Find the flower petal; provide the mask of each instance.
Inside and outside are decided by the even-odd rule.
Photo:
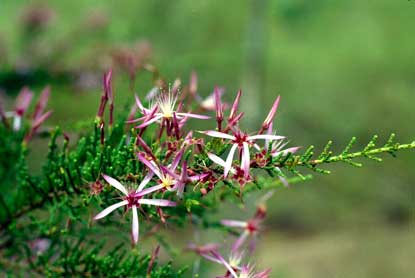
[[[135,126],[136,129],[140,129],[145,127],[155,122],[161,118],[162,118],[162,115],[158,115],[153,118],[149,120],[147,120],[141,124],[137,126]]]
[[[202,131],[200,132],[209,136],[220,138],[228,139],[231,140],[235,140],[236,138],[234,136],[221,132],[210,130],[206,131]]]
[[[242,164],[242,168],[244,172],[244,176],[246,180],[247,179],[249,175],[250,164],[250,160],[249,147],[247,142],[243,142]]]
[[[232,167],[232,165],[234,154],[236,150],[237,146],[235,143],[231,148],[231,149],[228,155],[225,163],[224,172],[224,177],[226,178],[228,174]]]
[[[238,250],[243,244],[247,238],[249,234],[249,232],[245,230],[238,238],[233,244],[232,247],[232,252],[234,252]]]
[[[191,118],[204,119],[210,119],[210,116],[203,115],[190,113],[175,113],[179,116],[182,116]]]
[[[137,201],[139,202],[137,203],[149,205],[162,206],[176,206],[176,203],[172,201],[168,200],[160,199],[141,199]]]
[[[137,156],[140,161],[144,164],[155,174],[161,179],[162,179],[162,176],[160,170],[156,167],[155,163],[153,163],[145,158],[142,154],[138,153]]]
[[[94,220],[97,220],[102,218],[106,216],[113,211],[118,208],[122,206],[124,206],[128,204],[128,201],[126,200],[124,200],[108,207],[102,211],[94,217]]]
[[[285,150],[274,152],[270,154],[275,157],[280,155],[285,156],[286,156],[290,153],[292,153],[292,154],[296,152],[301,148],[299,147],[291,147],[293,148],[289,148]]]
[[[132,223],[132,233],[133,243],[136,244],[137,244],[139,237],[139,225],[137,212],[137,208],[134,204],[132,207],[133,216]]]
[[[174,171],[177,167],[182,157],[184,152],[184,148],[182,148],[176,155],[172,163],[171,167],[169,167],[170,169]]]
[[[222,225],[229,226],[227,227],[232,227],[245,228],[247,226],[247,222],[246,221],[232,220],[225,219],[220,221]]]
[[[225,266],[229,272],[230,273],[231,273],[233,277],[238,278],[238,276],[234,270],[226,260],[216,251],[211,251],[212,255],[218,259],[219,260],[221,264]]]
[[[272,123],[272,121],[278,108],[279,103],[280,99],[280,96],[278,96],[275,101],[269,113],[263,123],[263,128],[267,129]]]
[[[283,136],[275,135],[259,134],[260,135],[256,135],[250,136],[246,139],[251,140],[261,139],[274,140],[280,140],[286,138]]]
[[[120,182],[113,178],[104,174],[102,174],[103,178],[112,186],[119,190],[120,191],[125,195],[128,195],[128,191],[127,190]]]
[[[154,175],[154,173],[153,172],[149,172],[144,178],[138,187],[136,191],[137,192],[141,192],[143,189],[148,183]]]
[[[137,193],[133,195],[136,197],[140,197],[151,193],[159,190],[165,187],[163,184],[158,184],[160,185],[156,185],[145,189],[140,191],[136,192]]]
[[[209,159],[210,159],[215,163],[223,167],[227,166],[226,165],[226,162],[221,158],[212,153],[208,153],[208,155]]]

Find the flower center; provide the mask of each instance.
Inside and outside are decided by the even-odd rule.
[[[253,221],[248,221],[246,229],[247,229],[249,233],[253,233],[257,231],[258,229],[257,223],[256,223]]]
[[[131,191],[126,197],[123,198],[128,201],[128,208],[130,208],[135,205],[135,206],[139,206],[140,204],[137,202],[143,197],[141,196],[137,196],[135,191]]]
[[[246,142],[248,142],[248,136],[246,134],[239,132],[235,134],[234,133],[235,138],[234,143],[238,145],[238,147],[243,147],[243,143]]]
[[[175,96],[170,92],[166,93],[163,93],[159,95],[157,99],[157,103],[161,113],[162,114],[164,118],[172,118],[173,116],[174,110],[175,104],[176,106],[177,97]]]
[[[171,189],[171,186],[174,185],[175,181],[171,176],[167,175],[166,175],[162,177],[161,182],[164,187],[168,189]]]

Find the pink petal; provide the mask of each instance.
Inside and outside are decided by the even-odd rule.
[[[249,175],[250,161],[249,147],[247,142],[243,142],[243,151],[242,156],[243,154],[242,164],[242,168],[244,172],[244,177],[247,178],[248,178]]]
[[[176,203],[172,201],[168,200],[160,199],[141,199],[137,201],[139,202],[137,203],[149,205],[162,206],[176,206]]]
[[[231,148],[231,149],[228,155],[225,163],[224,172],[224,177],[226,178],[228,174],[232,167],[232,165],[234,154],[236,150],[237,146],[235,143]]]
[[[133,216],[132,227],[132,236],[134,244],[137,244],[139,237],[139,225],[137,212],[137,208],[134,204],[132,207]]]
[[[244,228],[247,226],[247,222],[246,221],[230,220],[221,220],[221,224],[229,227],[233,227]]]
[[[163,174],[164,175],[168,175],[172,177],[176,180],[180,180],[180,176],[178,175],[170,169],[162,165],[160,165],[160,169],[162,170]]]
[[[108,207],[102,211],[94,217],[94,220],[97,220],[102,218],[106,216],[113,211],[118,208],[122,206],[124,206],[128,204],[128,201],[126,200],[124,200]]]
[[[271,140],[280,140],[285,138],[284,136],[272,135],[262,134],[260,134],[258,135],[249,136],[248,139],[249,140],[264,139]]]
[[[238,278],[238,277],[234,270],[224,258],[216,251],[211,251],[212,255],[218,259],[222,265],[224,265],[231,274],[236,278]]]
[[[37,104],[36,103],[35,111],[33,115],[33,119],[35,119],[39,117],[43,112],[47,104],[49,98],[50,92],[50,88],[51,87],[47,86],[42,91]]]
[[[194,182],[198,181],[208,176],[210,174],[206,173],[204,173],[199,175],[195,175],[188,177],[188,179],[189,181]],[[231,171],[232,173],[232,168]]]
[[[153,186],[145,189],[138,192],[136,192],[135,197],[140,197],[151,193],[159,190],[165,187],[164,186],[163,184],[158,184],[160,185]]]
[[[146,116],[144,116],[139,118],[128,120],[127,119],[126,123],[135,123],[140,121],[144,121],[142,120],[146,119]]]
[[[184,151],[184,149],[181,149],[176,155],[172,164],[170,168],[171,170],[175,170],[177,167],[183,155]]]
[[[177,196],[180,198],[184,197],[183,196],[185,185],[185,183],[180,181],[178,183],[177,181],[174,187],[173,187],[171,191],[175,191],[177,192]]]
[[[153,176],[154,174],[153,172],[149,172],[144,178],[138,187],[136,191],[137,192],[141,192],[145,186],[146,186]]]
[[[210,116],[203,115],[190,113],[177,113],[177,116],[187,117],[191,118],[204,119],[210,119]]]
[[[202,131],[200,132],[209,136],[220,138],[228,139],[231,140],[235,140],[236,138],[232,135],[231,135],[224,133],[216,131],[210,130],[208,131]]]
[[[52,113],[52,111],[49,111],[40,116],[37,117],[39,118],[36,118],[32,124],[32,129],[34,130],[38,129],[41,124],[49,118]]]
[[[140,161],[144,164],[155,174],[161,179],[162,179],[162,177],[161,173],[152,162],[148,161],[144,156],[139,153],[138,152],[137,156]]]
[[[212,256],[205,253],[201,253],[200,255],[206,259],[213,262],[217,263],[222,264],[222,261],[218,259],[217,258]]]
[[[210,159],[215,163],[223,167],[227,166],[226,165],[226,162],[221,158],[212,153],[208,153],[208,155],[209,159]]]
[[[280,99],[280,96],[278,96],[275,101],[269,113],[263,123],[263,128],[266,129],[268,128],[271,123],[272,125],[272,121],[274,117],[278,107]]]
[[[273,152],[271,155],[275,157],[276,156],[278,156],[282,154],[282,156],[285,156],[289,154],[289,153],[293,153],[297,152],[300,148],[301,147],[293,147],[282,151]]]
[[[128,195],[128,191],[126,189],[120,182],[113,178],[104,174],[102,174],[103,177],[109,184],[117,189],[123,193],[125,194],[123,195]]]
[[[261,272],[254,274],[256,275],[255,278],[269,278],[269,275],[271,271],[270,267],[269,269],[267,269]]]
[[[271,122],[267,130],[267,134],[266,132],[267,135],[272,135],[272,133],[273,123]],[[269,148],[270,141],[269,139],[265,139],[264,148],[267,152],[268,150],[268,146]]]
[[[229,119],[233,119],[235,116],[239,105],[239,101],[242,93],[241,90],[239,90],[233,104],[231,108],[231,113],[230,111]]]
[[[214,98],[215,102],[216,114],[217,119],[222,120],[223,118],[223,107],[221,101],[221,92],[218,87],[215,87],[214,92]]]
[[[144,114],[143,111],[148,112],[145,110],[147,110],[142,104],[138,96],[139,95],[135,95],[135,100],[136,104],[143,114]]]
[[[137,126],[135,126],[136,129],[140,129],[145,127],[155,122],[161,118],[162,118],[162,115],[158,115],[153,118],[149,120],[147,120],[141,124]]]
[[[111,69],[106,73],[104,75],[104,89],[111,104],[113,102],[114,98],[113,99],[112,86],[112,69]]]
[[[26,87],[22,88],[22,89],[17,97],[15,109],[16,114],[20,116],[24,116],[23,115],[27,109],[31,102],[33,96],[33,92],[31,91]]]
[[[249,234],[246,230],[238,237],[238,238],[234,243],[232,246],[232,252],[234,252],[238,250],[243,244],[247,238]]]

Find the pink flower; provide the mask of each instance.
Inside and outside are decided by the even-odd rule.
[[[24,87],[20,92],[17,98],[13,115],[13,130],[18,131],[16,130],[20,130],[22,118],[29,106],[33,97],[33,92],[31,91],[26,87]]]
[[[160,165],[158,165],[153,161],[148,160],[147,158],[140,153],[137,154],[138,159],[149,168],[150,172],[155,175],[160,179],[160,183],[156,186],[159,189],[166,189],[170,191],[174,191],[177,190],[177,183],[182,179],[179,175],[174,172],[178,166],[180,161],[183,154],[183,150],[179,151],[172,163],[167,167]]]
[[[270,144],[269,140],[265,140],[264,147],[262,152],[258,145],[254,145],[256,149],[261,152],[257,154],[256,161],[257,159],[257,164],[262,164],[267,162],[267,152],[273,157],[277,157],[281,156],[284,157],[288,155],[292,154],[298,151],[302,147],[295,147],[285,148],[288,142],[283,139],[281,140],[277,140],[271,143],[271,149],[269,149]],[[290,186],[282,171],[279,167],[275,167],[275,169],[279,174],[279,179],[286,187]],[[268,127],[267,132],[268,136],[272,134],[272,123]]]
[[[185,187],[187,183],[197,182],[204,179],[205,177],[209,175],[208,173],[204,173],[199,175],[189,175],[188,172],[187,165],[187,161],[183,161],[181,168],[181,174],[179,178],[176,182],[175,188],[173,188],[177,191],[177,195],[182,198]]]
[[[261,225],[266,215],[266,208],[265,204],[268,199],[272,196],[273,192],[274,191],[270,191],[262,197],[258,203],[257,208],[255,215],[246,221],[234,220],[230,220],[226,219],[221,221],[221,224],[228,227],[242,229],[243,231],[235,242],[232,246],[232,252],[237,252],[241,247],[247,239],[249,237],[251,237],[250,250],[252,253],[255,248],[256,241],[259,233],[261,229]]]
[[[138,207],[144,204],[146,205],[165,206],[174,206],[177,204],[173,201],[162,199],[143,199],[144,196],[159,190],[160,188],[159,186],[155,186],[144,189],[144,188],[152,178],[153,174],[151,173],[145,177],[136,190],[128,191],[120,182],[113,178],[103,174],[103,178],[112,186],[119,190],[123,194],[122,198],[123,200],[106,208],[94,217],[95,220],[101,219],[120,207],[125,206],[129,209],[131,208],[133,213],[132,230],[132,235],[133,243],[136,244],[139,238],[139,225],[137,207]]]
[[[216,244],[209,244],[202,246],[198,246],[191,244],[186,248],[195,252],[199,255],[210,261],[223,265],[227,270],[227,274],[223,277],[229,277],[230,274],[233,277],[238,278],[237,272],[242,268],[239,266],[242,259],[242,253],[237,253],[229,255],[229,260],[226,260],[218,251],[219,246]]]
[[[255,144],[255,140],[261,139],[270,140],[280,140],[286,137],[275,135],[263,135],[261,134],[250,136],[238,130],[232,129],[233,135],[212,130],[201,132],[209,136],[226,139],[228,139],[232,145],[225,162],[224,169],[224,177],[226,178],[231,169],[234,156],[236,150],[238,149],[240,154],[241,160],[241,168],[244,172],[245,179],[249,177],[250,161],[250,153],[249,148]]]
[[[168,130],[169,126],[172,122],[174,117],[181,122],[187,118],[207,119],[211,118],[209,116],[194,114],[189,112],[185,113],[180,111],[181,105],[176,108],[177,98],[178,95],[169,90],[168,92],[160,92],[155,98],[155,102],[150,109],[144,108],[144,107],[138,97],[136,97],[136,101],[140,111],[145,116],[138,119],[134,120],[134,122],[139,121],[144,121],[139,125],[135,127],[140,129],[145,127],[155,122],[159,122],[163,126],[165,126]]]
[[[255,272],[255,267],[250,264],[242,265],[242,261],[244,256],[242,252],[231,252],[228,260],[223,257],[218,250],[219,246],[215,244],[209,244],[202,246],[198,246],[191,244],[186,248],[195,252],[199,255],[208,260],[222,265],[226,268],[226,273],[220,278],[267,278],[270,271],[270,269],[263,271],[259,272]]]
[[[239,274],[238,278],[268,278],[270,273],[271,269],[267,269],[263,271],[259,272],[255,272],[255,267],[252,265],[248,264],[241,267],[241,270]]]

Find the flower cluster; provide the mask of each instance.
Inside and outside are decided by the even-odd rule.
[[[101,219],[121,207],[132,212],[132,243],[137,244],[139,237],[139,215],[147,212],[142,206],[155,206],[161,221],[166,222],[165,216],[160,207],[176,207],[186,201],[186,195],[195,192],[198,188],[202,199],[222,181],[238,184],[240,197],[245,186],[256,179],[251,169],[256,168],[274,167],[278,171],[278,166],[272,166],[273,157],[284,156],[295,152],[298,148],[286,148],[286,137],[272,133],[272,123],[278,108],[280,97],[276,99],[258,132],[251,134],[240,129],[239,124],[244,114],[238,110],[242,94],[239,90],[231,106],[221,100],[225,90],[218,87],[214,88],[213,93],[205,99],[199,96],[197,89],[197,76],[193,72],[188,86],[180,90],[180,81],[176,80],[172,86],[155,87],[143,98],[135,95],[135,104],[129,114],[125,123],[128,129],[132,127],[130,138],[134,140],[134,155],[141,168],[140,173],[130,173],[141,178],[139,185],[126,186],[106,173],[102,174],[104,180],[120,192],[120,200],[106,208],[94,217],[95,220]],[[245,244],[248,237],[255,239],[260,229],[260,225],[265,216],[265,206],[261,205],[253,218],[247,221],[223,220],[223,225],[244,230],[232,246],[230,257],[228,261],[219,253],[217,244],[200,247],[192,246],[190,248],[208,260],[222,264],[228,270],[224,277],[245,278],[267,278],[269,271],[256,272],[253,264],[242,264]],[[99,128],[103,139],[104,125],[103,115],[108,101],[110,104],[110,127],[113,121],[113,93],[111,85],[112,71],[104,75],[104,91],[97,115]],[[209,120],[212,116],[204,114],[214,112],[216,129],[195,132],[186,130],[185,126],[190,119],[199,120]],[[142,99],[146,99],[147,106]],[[255,247],[251,244],[251,250]],[[207,125],[211,122],[205,121]],[[101,143],[105,143],[102,138]]]

